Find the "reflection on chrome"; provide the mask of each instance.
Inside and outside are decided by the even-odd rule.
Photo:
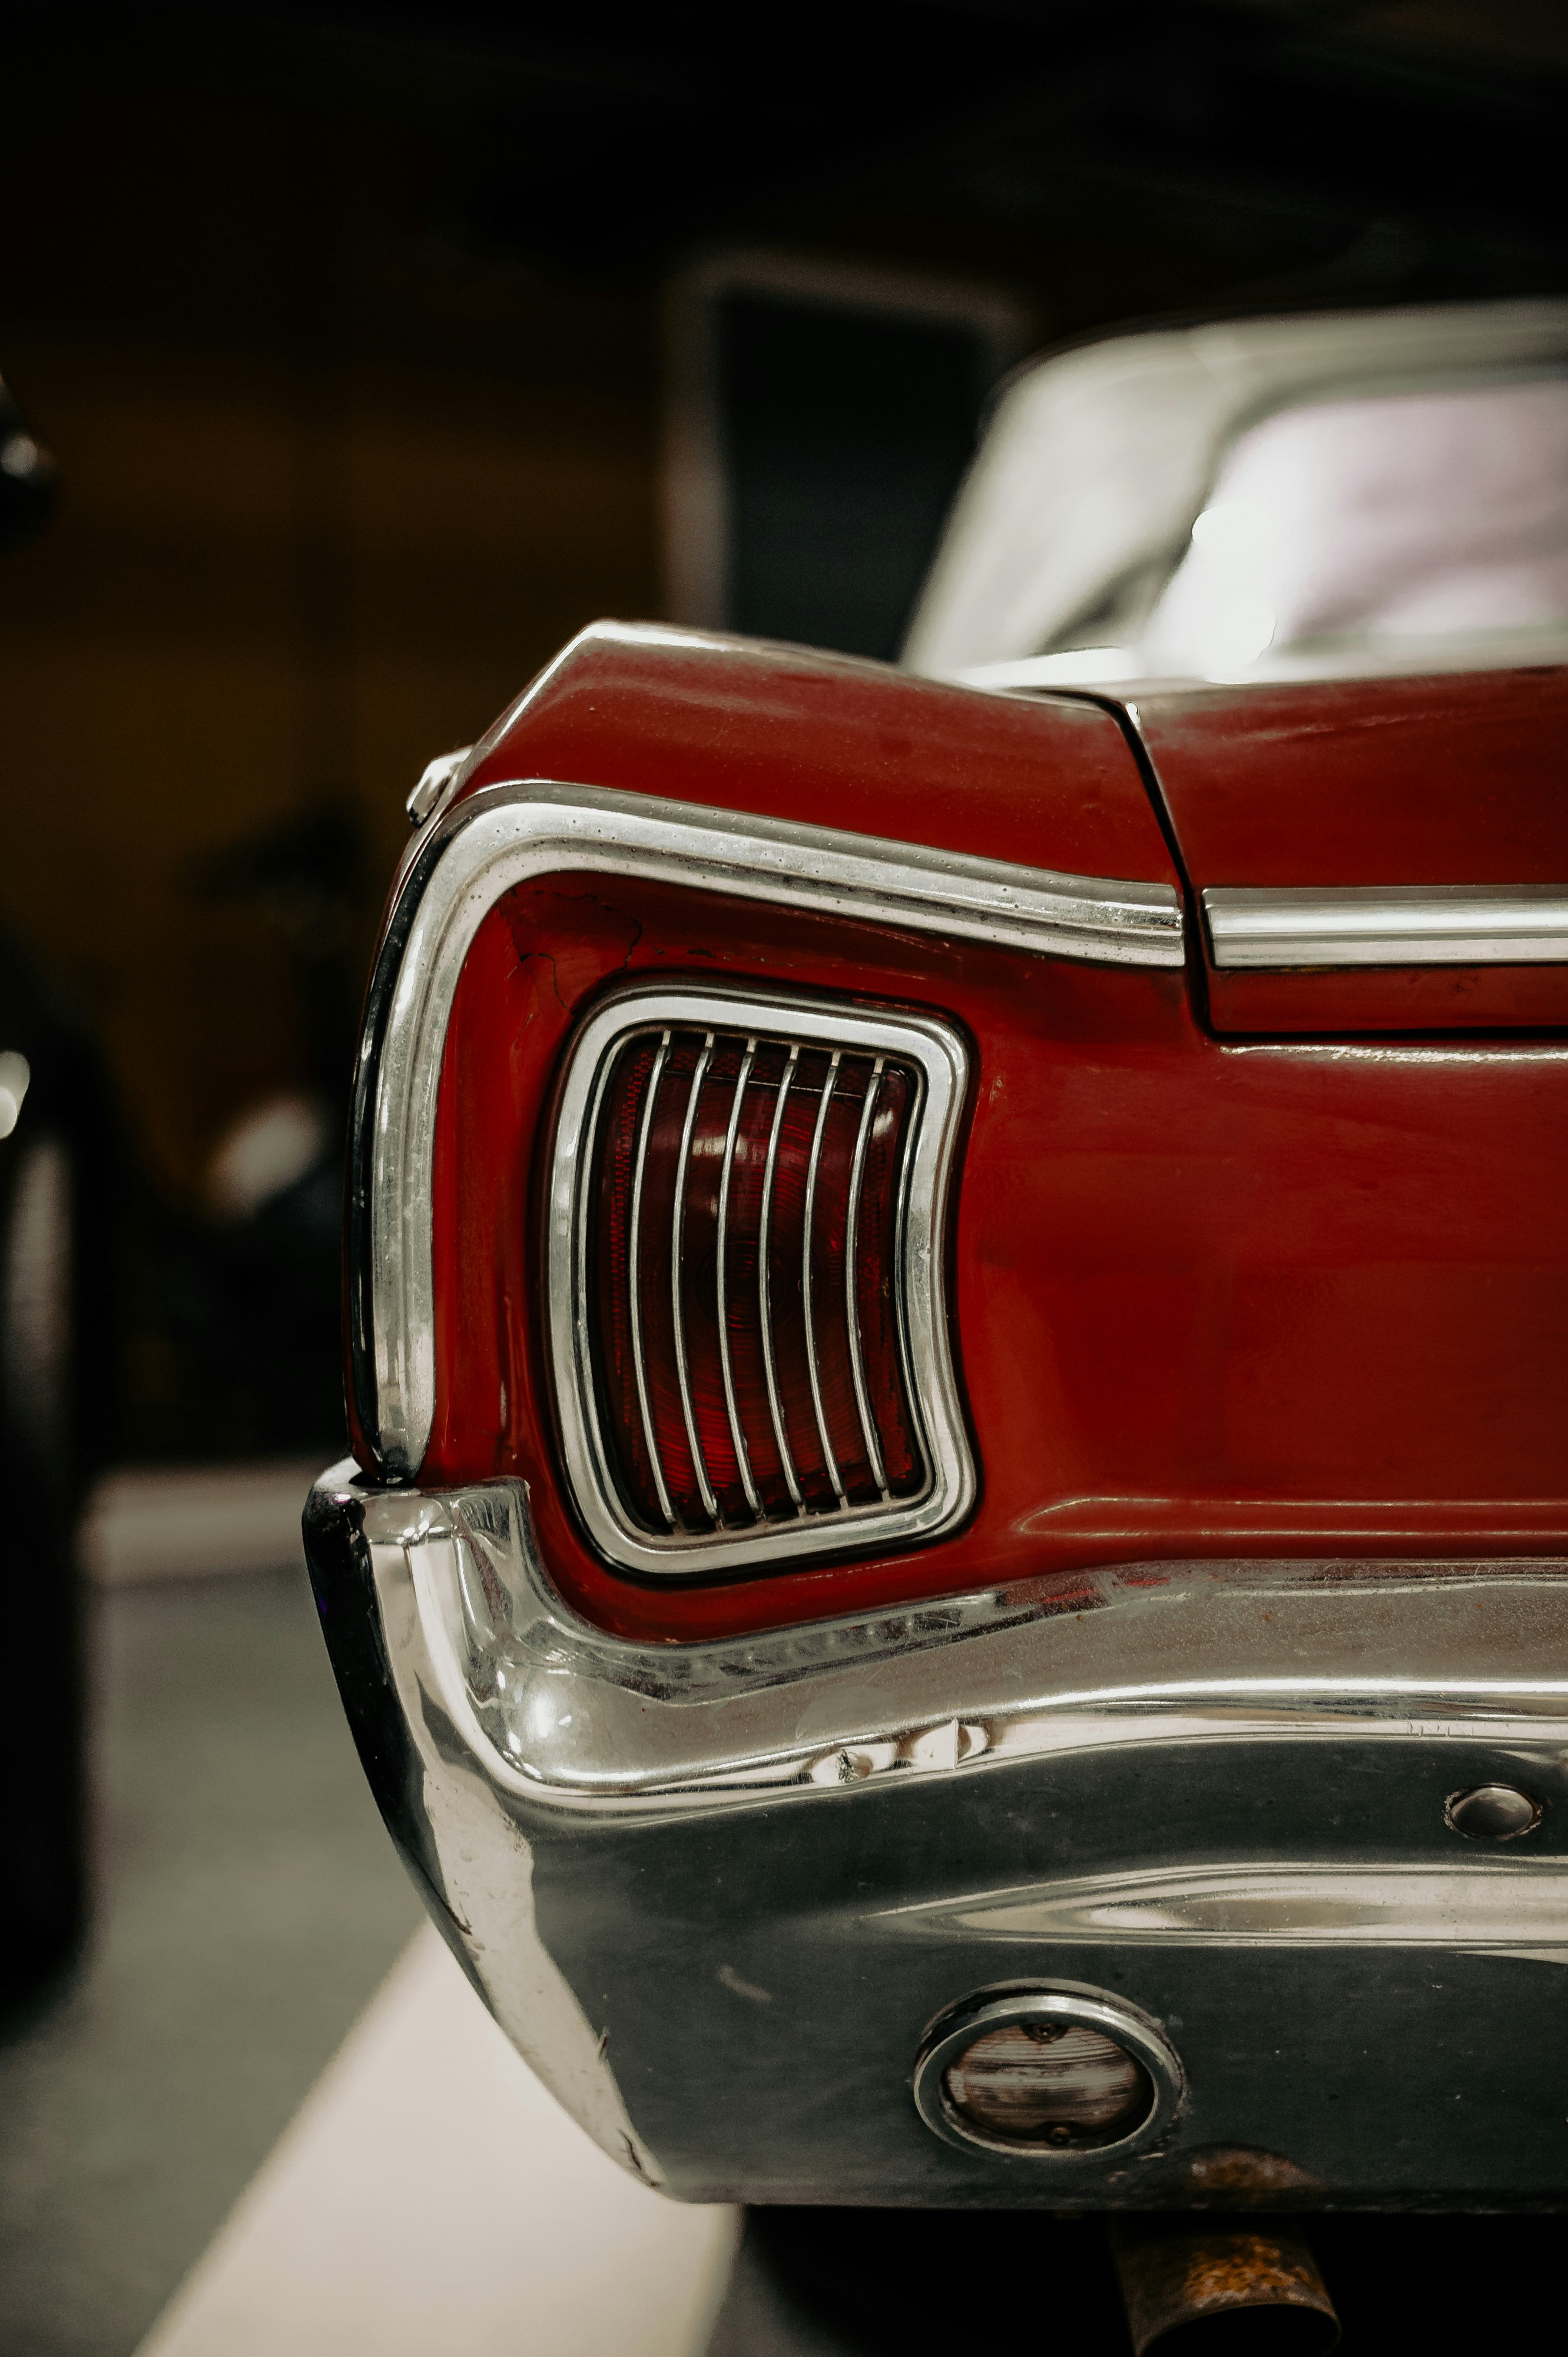
[[[656,1645],[614,1639],[584,1624],[553,1592],[535,1553],[523,1485],[507,1480],[446,1493],[377,1491],[343,1465],[316,1485],[305,1523],[324,1629],[378,1798],[432,1911],[510,2037],[605,2151],[692,2199],[863,2200],[871,2169],[881,2199],[1029,2203],[1048,2167],[1069,2204],[1105,2207],[1107,2176],[1125,2164],[1161,2201],[1187,2200],[1205,2154],[1244,2147],[1336,2198],[1398,2205],[1435,2185],[1547,2204],[1561,2198],[1563,2105],[1542,2072],[1540,2007],[1518,2003],[1520,1961],[1568,1962],[1568,1857],[1556,1856],[1568,1777],[1568,1562],[1140,1564],[731,1641]],[[1138,2147],[1005,2149],[921,2132],[910,2108],[909,2058],[945,2072],[940,2029],[969,2005],[1060,1975],[1076,2018],[1104,1983],[1176,2040],[1195,2107]],[[1482,1851],[1444,1816],[1455,1792],[1492,1783],[1534,1795],[1542,1818],[1503,1853]],[[1366,2083],[1362,2104],[1325,2104],[1348,2070]],[[1104,2033],[1156,2070],[1126,2021]],[[737,2084],[768,2089],[766,2106],[736,2103]]]
[[[508,1480],[445,1493],[361,1489],[346,1465],[318,1484],[356,1510],[379,1578],[407,1579],[415,1600],[423,1650],[448,1719],[484,1773],[501,1789],[574,1808],[714,1807],[793,1793],[802,1800],[879,1780],[979,1772],[1025,1760],[1204,1743],[1250,1744],[1260,1760],[1303,1740],[1373,1745],[1462,1737],[1496,1748],[1498,1762],[1568,1752],[1568,1678],[1520,1666],[1561,1659],[1568,1638],[1568,1566],[1554,1561],[1434,1565],[1318,1562],[1133,1566],[725,1641],[643,1645],[608,1636],[580,1620],[553,1590],[536,1551],[524,1484]]]
[[[1230,970],[1416,964],[1560,963],[1568,959],[1568,888],[1559,883],[1513,886],[1283,888],[1208,888],[1201,896],[1217,965]]]
[[[1180,1942],[1223,1946],[1376,1943],[1495,1952],[1551,1962],[1568,1961],[1568,1861],[1511,1858],[1434,1867],[1424,1863],[1251,1860],[1212,1867],[1165,1867],[1054,1881],[1019,1890],[900,1911],[925,1928],[1051,1943]]]

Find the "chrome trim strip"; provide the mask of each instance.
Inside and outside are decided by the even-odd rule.
[[[1214,1863],[1176,1863],[1054,1878],[1047,1885],[968,1894],[960,1901],[896,1910],[903,1928],[926,1927],[1061,1945],[1101,1946],[1110,1938],[1130,1945],[1187,1945],[1234,1950],[1345,1946],[1443,1948],[1568,1956],[1568,1874],[1542,1868],[1539,1857],[1521,1859],[1485,1852],[1453,1861],[1246,1856]]]
[[[865,1376],[855,1280],[860,1201],[865,1157],[886,1059],[878,1053],[868,1074],[849,1178],[845,1240],[845,1312],[852,1372],[858,1415],[871,1469],[882,1499],[889,1495],[879,1436],[871,1411]]]
[[[633,1364],[641,1423],[660,1509],[672,1529],[677,1523],[657,1446],[647,1378],[646,1355],[643,1342],[640,1296],[640,1251],[642,1202],[647,1157],[658,1092],[670,1048],[671,1033],[665,1028],[650,1073],[639,1124],[628,1224],[628,1295]],[[584,1249],[587,1223],[584,1222]]]
[[[502,894],[535,877],[564,870],[651,880],[1036,953],[1173,970],[1184,962],[1182,912],[1176,891],[1164,884],[1084,878],[843,832],[585,786],[534,780],[489,786],[430,821],[403,880],[372,981],[355,1101],[351,1336],[360,1415],[389,1473],[410,1478],[425,1452],[434,1412],[435,1375],[431,1254],[432,1165],[436,1102],[447,1024],[459,974],[478,926]]]
[[[446,1492],[374,1490],[346,1461],[317,1485],[356,1509],[379,1571],[412,1577],[422,1638],[443,1708],[474,1763],[497,1787],[573,1811],[704,1811],[785,1800],[828,1805],[845,1792],[918,1777],[987,1774],[1024,1760],[1144,1752],[1152,1764],[1173,1745],[1251,1745],[1260,1760],[1304,1739],[1380,1750],[1426,1738],[1446,1752],[1484,1742],[1527,1781],[1539,1770],[1557,1790],[1568,1748],[1568,1560],[1145,1562],[725,1641],[674,1645],[615,1639],[578,1619],[552,1589],[537,1555],[524,1484],[508,1480]],[[1044,1904],[1033,1889],[978,1894],[965,1908]],[[1432,1801],[1433,1841],[1444,1842],[1440,1776]],[[1212,1928],[1190,1912],[1169,1927],[1176,1937]],[[1444,1860],[1454,1872],[1472,1870],[1463,1845]],[[1082,1886],[1059,1886],[1069,1912]]]
[[[727,1323],[727,1258],[729,1243],[728,1210],[736,1147],[746,1093],[758,1042],[748,1036],[738,1071],[726,1132],[717,1207],[715,1273],[717,1329],[722,1375],[733,1447],[746,1499],[752,1514],[760,1515],[761,1506],[751,1467],[748,1448],[740,1418],[734,1381],[731,1347]]]
[[[933,1016],[733,989],[677,988],[656,983],[635,986],[600,1003],[576,1036],[562,1079],[549,1183],[547,1290],[552,1366],[563,1456],[575,1506],[592,1541],[609,1560],[635,1573],[682,1577],[796,1563],[812,1555],[890,1548],[952,1528],[969,1513],[977,1484],[953,1368],[946,1308],[943,1248],[948,1189],[968,1078],[968,1053],[955,1028]],[[768,1408],[796,1517],[713,1533],[674,1527],[667,1537],[633,1521],[618,1491],[585,1335],[586,1272],[581,1244],[595,1161],[595,1127],[607,1069],[630,1035],[660,1031],[734,1034],[789,1048],[772,1115],[759,1220],[759,1314]],[[804,1497],[789,1445],[774,1353],[768,1249],[781,1129],[804,1050],[884,1053],[909,1070],[913,1098],[902,1158],[903,1196],[896,1265],[910,1408],[920,1434],[926,1480],[913,1496],[851,1503],[834,1482],[840,1502],[813,1510]],[[826,1115],[819,1108],[815,1142]]]
[[[1270,888],[1208,888],[1202,900],[1216,966],[1228,969],[1568,963],[1568,885],[1530,886]]]
[[[701,1502],[711,1522],[718,1523],[718,1504],[709,1478],[697,1429],[690,1376],[682,1295],[682,1254],[685,1205],[693,1139],[700,1093],[712,1055],[714,1035],[709,1029],[694,1068],[678,1153],[671,1227],[671,1306],[673,1347],[683,1421]]]
[[[804,1512],[804,1503],[783,1418],[773,1340],[769,1247],[773,1195],[779,1145],[784,1118],[786,1101],[798,1067],[800,1042],[793,1042],[780,1077],[766,1158],[759,1219],[758,1264],[759,1331],[769,1412],[788,1492],[798,1514]]]
[[[822,1085],[808,1165],[802,1230],[802,1303],[805,1351],[815,1419],[827,1471],[840,1506],[849,1503],[826,1418],[821,1386],[813,1310],[812,1246],[817,1185],[822,1145],[836,1080],[842,1061],[842,1050],[833,1049]]]

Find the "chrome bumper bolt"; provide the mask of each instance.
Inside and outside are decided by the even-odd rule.
[[[1450,1793],[1444,1805],[1444,1818],[1452,1829],[1469,1839],[1510,1840],[1530,1832],[1541,1822],[1541,1805],[1523,1790],[1504,1783],[1487,1783]]]

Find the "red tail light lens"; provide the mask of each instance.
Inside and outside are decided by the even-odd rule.
[[[946,1525],[966,1508],[973,1479],[957,1411],[940,1295],[940,1221],[964,1073],[962,1045],[950,1028],[927,1019],[663,993],[606,1010],[584,1033],[569,1072],[557,1145],[551,1249],[556,1369],[569,1469],[583,1513],[607,1553],[639,1568],[714,1569],[794,1551],[876,1544]]]
[[[882,1059],[725,1033],[662,1030],[621,1050],[597,1141],[597,1211],[589,1254],[598,1279],[595,1349],[607,1397],[622,1491],[646,1527],[701,1531],[838,1510],[918,1490],[924,1473],[902,1369],[894,1293],[897,1181],[914,1085],[908,1071]]]

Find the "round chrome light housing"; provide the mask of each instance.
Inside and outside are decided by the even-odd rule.
[[[1092,2160],[1147,2147],[1163,2136],[1180,2107],[1186,2086],[1178,2057],[1155,2024],[1114,2000],[1076,1991],[1039,1990],[972,2000],[939,2020],[921,2052],[913,2077],[916,2104],[927,2126],[950,2144],[1015,2158],[1053,2161]]]

